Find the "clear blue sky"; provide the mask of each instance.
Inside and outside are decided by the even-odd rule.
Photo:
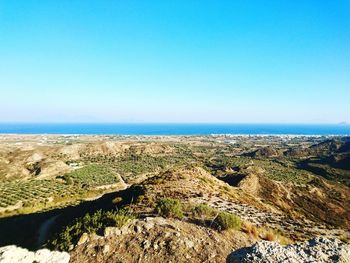
[[[350,122],[350,1],[303,0],[219,1],[164,0],[154,1],[59,0],[55,1],[34,0],[0,0],[0,122],[22,121],[31,122],[220,122],[327,123]]]

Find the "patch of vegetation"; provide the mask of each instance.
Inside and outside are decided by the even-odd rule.
[[[111,168],[101,165],[93,164],[73,171],[57,179],[45,179],[41,180],[37,179],[4,181],[0,182],[0,208],[5,208],[13,206],[19,206],[12,209],[16,210],[21,209],[21,213],[29,213],[37,209],[42,209],[50,207],[60,203],[64,203],[73,201],[80,197],[86,197],[98,194],[102,191],[96,187],[117,183],[119,180]],[[13,210],[9,209],[6,213]],[[58,179],[64,179],[65,181],[60,180]]]
[[[311,158],[306,160],[300,161],[298,163],[298,168],[308,171],[332,181],[337,181],[346,185],[350,187],[350,171],[348,170],[343,169],[335,168],[328,164],[326,160],[318,159],[311,159]]]
[[[230,157],[222,154],[220,154],[208,160],[206,160],[204,164],[207,170],[209,170],[213,175],[218,176],[222,176],[226,175],[228,170],[240,171],[244,171],[248,166],[251,171],[255,171],[259,172],[259,169],[264,171],[263,175],[273,180],[287,182],[292,182],[296,184],[300,184],[304,185],[308,183],[313,177],[307,172],[298,168],[296,164],[292,161],[288,159],[257,159],[249,157],[243,156]]]
[[[75,189],[69,185],[63,183],[56,180],[39,180],[32,179],[28,180],[19,180],[0,183],[0,207],[4,208],[10,206],[15,205],[22,200],[23,206],[29,206],[33,203],[44,203],[48,202],[50,197],[68,196],[72,196],[80,193],[80,189]]]
[[[285,182],[291,182],[295,184],[304,185],[308,183],[312,178],[312,176],[308,173],[302,170],[296,168],[294,165],[287,162],[284,164],[280,161],[257,160],[256,162],[255,160],[256,165],[262,168],[266,171],[264,174],[267,177],[273,180]]]
[[[243,222],[242,226],[242,230],[248,234],[256,238],[259,236],[259,231],[257,227],[251,223],[250,223],[246,221],[244,222]]]
[[[193,207],[192,210],[193,215],[198,217],[205,218],[210,217],[215,215],[215,210],[211,207],[205,204],[200,204]]]
[[[99,233],[103,231],[106,227],[117,227],[119,228],[126,224],[127,222],[135,217],[131,212],[127,210],[111,211],[107,211],[98,210],[93,215],[87,214],[81,218],[76,219],[74,223],[65,227],[61,232],[57,234],[54,238],[48,241],[47,246],[52,249],[55,249],[63,251],[68,251],[72,246],[76,244],[83,233]]]
[[[231,229],[240,230],[242,225],[242,220],[237,216],[233,214],[226,212],[220,212],[214,220],[214,225],[220,230],[226,230]]]
[[[166,198],[161,198],[156,204],[155,211],[159,214],[166,217],[170,217],[179,218],[179,219],[183,218],[183,214],[182,205],[180,201],[176,199]]]
[[[69,173],[64,175],[64,179],[66,180],[67,184],[72,184],[72,183],[81,185],[87,187],[94,187],[112,184],[116,183],[119,181],[115,174],[110,167],[102,165],[92,164],[73,171]]]
[[[268,231],[270,232],[266,232],[263,236],[262,239],[269,241],[275,241],[276,237],[272,231]]]
[[[139,175],[153,173],[172,167],[184,165],[193,159],[190,152],[187,148],[175,147],[176,150],[175,153],[169,154],[163,154],[155,156],[149,154],[141,153],[136,153],[131,150],[127,152],[120,156],[114,155],[105,155],[101,154],[95,155],[90,155],[86,154],[82,155],[82,159],[84,162],[96,164],[103,164],[114,169],[117,172],[125,179],[128,180]]]
[[[282,231],[278,229],[273,229],[265,227],[262,227],[258,229],[259,237],[264,240],[269,241],[278,241],[280,244],[285,245],[291,244],[292,242],[289,238],[285,237]]]

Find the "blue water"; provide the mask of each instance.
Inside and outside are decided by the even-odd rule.
[[[350,135],[350,125],[346,124],[330,125],[284,124],[119,124],[116,123],[112,124],[49,124],[10,123],[0,123],[0,134],[103,134],[126,135],[198,135],[221,134],[232,134],[257,135],[272,134],[277,135],[281,134],[304,135]]]

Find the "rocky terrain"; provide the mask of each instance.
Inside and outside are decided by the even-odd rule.
[[[228,231],[222,234],[210,229],[193,224],[172,219],[167,219],[160,217],[147,217],[146,218],[131,221],[120,229],[116,228],[106,228],[103,236],[89,235],[80,239],[77,246],[71,253],[71,262],[178,262],[224,262],[228,253],[233,250],[251,243],[244,234],[238,231]]]
[[[11,255],[19,255],[41,262],[55,262],[55,256],[70,255],[70,262],[226,262],[315,262],[347,262],[348,250],[346,243],[350,241],[350,170],[346,163],[350,154],[349,137],[257,136],[171,136],[167,137],[117,136],[56,136],[2,135],[0,140],[0,244],[4,262],[17,262]],[[40,248],[69,252],[61,254]],[[36,258],[46,254],[53,259]],[[38,252],[29,252],[18,247],[24,247]]]
[[[68,263],[70,260],[70,255],[66,252],[51,251],[47,249],[41,249],[35,252],[29,251],[26,249],[14,246],[13,244],[8,246],[2,247],[0,249],[0,263],[31,263],[35,262],[40,263]]]
[[[345,263],[350,262],[350,246],[338,240],[331,240],[324,238],[317,238],[304,242],[291,245],[283,246],[275,242],[260,241],[251,247],[247,248],[242,248],[230,254],[227,259],[227,263],[266,262],[284,262],[288,263],[307,262],[317,262],[321,263],[334,262]]]

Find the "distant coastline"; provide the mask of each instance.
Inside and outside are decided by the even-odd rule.
[[[165,124],[156,123],[67,123],[0,123],[0,134],[36,134],[87,135],[179,135],[243,135],[262,135],[266,136],[281,135],[291,136],[296,135],[318,136],[320,135],[327,136],[345,136],[350,135],[350,124],[228,124],[208,123],[178,124],[164,123]]]

